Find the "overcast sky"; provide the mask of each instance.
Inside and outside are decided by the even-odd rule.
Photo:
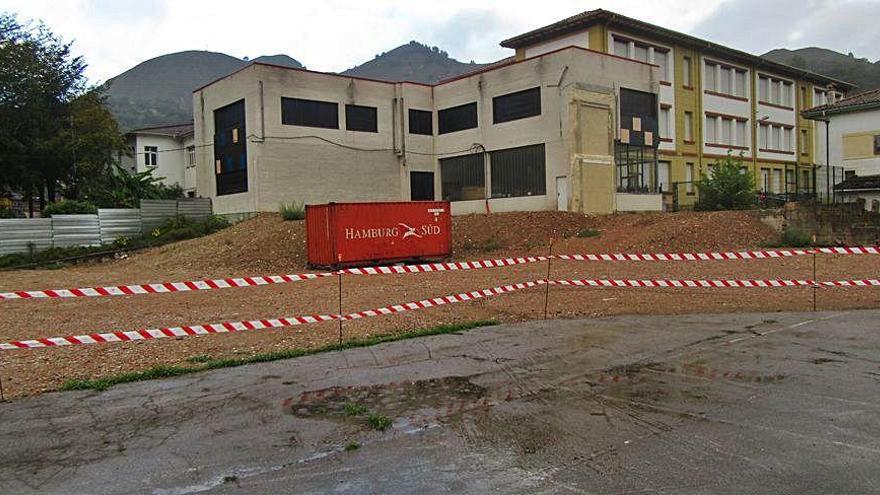
[[[873,60],[880,58],[880,0],[651,0],[619,0],[611,2],[563,0],[522,1],[514,0],[370,0],[252,1],[211,0],[0,0],[0,10],[18,14],[20,20],[37,19],[45,22],[56,33],[73,42],[76,53],[84,56],[89,66],[87,73],[92,82],[103,81],[151,57],[183,50],[208,50],[226,53],[237,57],[284,54],[294,57],[309,68],[322,71],[342,71],[411,40],[438,46],[460,61],[488,62],[512,54],[498,45],[501,40],[590,9],[603,8],[757,54],[779,47],[821,46]]]

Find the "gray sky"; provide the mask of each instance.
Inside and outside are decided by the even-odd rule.
[[[880,0],[829,1],[823,0],[652,0],[619,0],[612,2],[565,0],[522,1],[516,0],[485,0],[479,3],[461,0],[313,0],[309,1],[153,0],[0,0],[0,10],[17,13],[20,20],[41,19],[59,35],[75,42],[74,49],[89,63],[88,75],[93,82],[102,81],[154,56],[190,49],[217,51],[240,57],[287,53],[315,71],[342,71],[413,39],[443,49],[458,60],[486,62],[512,54],[498,45],[501,40],[592,8],[603,8],[757,54],[779,47],[821,46],[875,60],[880,58],[880,29],[875,28],[880,15]]]

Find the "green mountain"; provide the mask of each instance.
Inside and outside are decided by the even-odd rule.
[[[415,41],[411,41],[392,50],[378,55],[374,59],[342,72],[342,74],[390,81],[409,81],[427,83],[433,83],[446,78],[452,77],[484,67],[487,64],[467,63],[461,62],[452,58],[445,52],[436,47],[430,47]]]
[[[198,87],[230,73],[246,65],[251,61],[236,58],[225,54],[205,51],[185,51],[161,56],[145,61],[109,80],[105,84],[109,105],[123,130],[156,125],[179,123],[192,120],[192,91]],[[304,67],[298,61],[285,55],[261,56],[253,60],[294,67]]]
[[[857,58],[851,53],[847,55],[832,50],[814,47],[808,47],[795,50],[783,49],[772,50],[762,56],[777,62],[805,69],[855,84],[857,88],[853,93],[866,91],[880,87],[880,61],[872,62],[863,58]]]

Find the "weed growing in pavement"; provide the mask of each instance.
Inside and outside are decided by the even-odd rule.
[[[358,450],[361,446],[358,442],[354,441],[347,443],[344,448],[347,452]]]
[[[282,203],[279,208],[279,212],[284,221],[301,220],[305,218],[305,206],[303,202],[298,202],[294,201],[289,203]]]
[[[201,354],[199,355],[195,355],[190,357],[185,360],[186,362],[194,364],[201,363],[205,363],[211,361],[212,357],[206,354]]]
[[[350,403],[346,403],[344,407],[346,415],[351,416],[357,416],[365,414],[368,410],[367,407],[362,404],[349,402]]]
[[[371,413],[367,418],[367,422],[370,427],[376,430],[384,431],[391,427],[392,421],[389,417],[375,413]]]
[[[241,358],[233,358],[211,359],[197,366],[156,366],[142,371],[130,372],[92,380],[72,379],[63,383],[59,390],[65,391],[82,390],[93,390],[102,391],[114,385],[125,383],[177,376],[202,371],[230,367],[235,367],[249,364],[287,359],[328,352],[372,346],[379,344],[420,337],[456,333],[481,327],[495,325],[499,322],[492,320],[479,320],[475,321],[443,325],[394,334],[381,335],[338,343],[311,349],[292,349],[267,353],[263,353]]]
[[[580,231],[575,235],[579,238],[588,238],[597,237],[601,235],[600,231],[593,229],[584,229]]]

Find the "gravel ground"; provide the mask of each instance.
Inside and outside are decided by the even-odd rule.
[[[454,219],[456,260],[546,253],[546,238],[553,234],[555,253],[648,252],[759,248],[776,237],[754,214],[738,212],[587,216],[552,212],[469,216]],[[0,340],[312,314],[337,312],[337,280],[331,278],[272,286],[172,294],[65,300],[11,301],[0,303]],[[264,215],[214,235],[156,249],[120,261],[76,266],[60,270],[31,270],[0,273],[0,291],[185,280],[194,278],[292,273],[305,270],[304,240],[301,223],[279,222],[275,215]],[[340,338],[336,322],[284,329],[255,331],[238,334],[66,348],[11,351],[0,354],[0,373],[7,396],[19,397],[56,389],[70,378],[93,378],[165,364],[184,364],[191,356],[231,357],[284,349],[324,345]],[[548,313],[551,318],[629,314],[671,314],[751,311],[807,311],[812,309],[812,288],[748,289],[600,289],[552,287],[549,291]],[[547,263],[465,272],[375,276],[346,276],[343,281],[343,312],[347,312],[546,277]],[[684,263],[617,262],[599,263],[553,261],[550,267],[550,278],[811,278],[813,258],[801,257],[793,259]],[[353,338],[470,320],[520,321],[543,318],[544,288],[537,288],[480,301],[344,323],[343,338]],[[823,280],[876,277],[880,269],[880,256],[821,256],[817,258],[817,278]],[[817,291],[819,310],[880,307],[880,288],[836,288]],[[587,227],[601,231],[599,238],[582,239],[570,236]]]

